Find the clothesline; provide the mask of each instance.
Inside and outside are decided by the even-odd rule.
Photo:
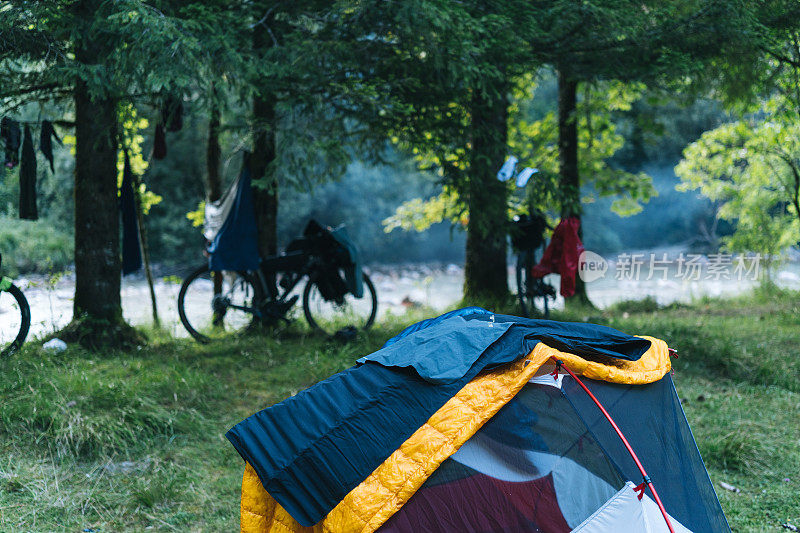
[[[19,215],[22,220],[38,220],[37,198],[36,185],[37,171],[36,150],[33,143],[33,134],[30,123],[26,121],[20,122],[5,116],[0,121],[0,137],[4,145],[4,167],[13,168],[19,164],[19,183],[20,187],[19,206]],[[52,124],[49,120],[43,120],[34,124],[40,125],[39,143],[38,148],[49,162],[52,171],[54,172],[53,138],[60,144],[62,143]]]

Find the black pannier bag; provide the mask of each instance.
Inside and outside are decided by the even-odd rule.
[[[313,219],[308,222],[302,237],[294,240],[287,247],[286,251],[302,251],[322,259],[330,268],[320,269],[316,282],[322,296],[327,301],[339,301],[348,293],[352,293],[357,297],[364,295],[361,281],[359,260],[357,250],[350,240],[343,227],[331,229],[323,226]]]
[[[515,251],[519,251],[536,249],[544,244],[544,234],[548,226],[545,218],[542,214],[536,213],[532,215],[518,215],[511,224],[510,233],[512,246]]]

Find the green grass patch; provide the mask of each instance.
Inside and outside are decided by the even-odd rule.
[[[286,328],[272,336],[250,336],[202,345],[149,331],[150,344],[127,351],[91,352],[75,344],[62,354],[47,354],[33,344],[0,365],[0,531],[145,531],[237,531],[242,461],[224,437],[224,432],[241,419],[352,365],[357,358],[372,351],[405,326],[424,317],[426,310],[390,318],[346,345],[311,334],[301,325]],[[690,306],[623,308],[555,313],[556,318],[602,322],[627,332],[658,336],[679,350],[680,359],[674,360],[676,386],[721,502],[735,531],[780,531],[780,523],[800,524],[800,345],[797,331],[800,294],[767,290],[733,300],[704,300]],[[721,481],[740,488],[739,494],[722,489]]]
[[[8,217],[0,217],[0,248],[3,252],[3,272],[12,277],[24,273],[38,273],[43,274],[66,269],[72,262],[74,242],[71,235],[57,230],[45,221],[35,222],[23,221]]]
[[[702,377],[679,372],[674,379],[700,450],[731,527],[737,532],[781,531],[783,523],[800,524],[800,433],[797,422],[800,418],[800,394],[777,387],[764,387],[730,381],[723,379]],[[739,493],[723,489],[722,482],[740,489]]]
[[[609,311],[613,313],[649,313],[657,311],[661,308],[653,296],[646,296],[645,298],[637,300],[627,300],[616,303],[610,307]]]

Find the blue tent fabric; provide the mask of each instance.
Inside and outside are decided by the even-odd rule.
[[[426,329],[443,327],[457,329],[456,324],[468,331],[475,326],[469,321],[484,321],[477,326],[489,329],[487,322],[494,322],[492,329],[505,330],[498,336],[488,335],[468,349],[461,346],[455,353],[437,351],[439,344],[409,342],[406,346],[415,356],[396,359],[381,356],[339,373],[276,405],[252,415],[229,430],[226,436],[244,459],[252,465],[266,490],[302,525],[309,526],[318,522],[452,397],[481,371],[514,361],[528,354],[535,345],[538,327],[560,342],[566,350],[602,356],[613,353],[622,358],[638,358],[649,346],[649,342],[605,327],[585,324],[565,324],[526,320],[472,309],[450,324],[449,318],[432,320],[414,331],[404,331],[390,347],[405,338],[412,340]],[[426,360],[439,358],[445,361],[430,365]],[[399,358],[403,352],[392,352]],[[614,352],[615,342],[621,347]]]
[[[684,414],[669,372],[659,381],[646,385],[631,386],[584,379],[584,384],[588,387],[610,414],[628,440],[645,468],[670,515],[694,533],[724,533],[730,530]],[[575,411],[623,475],[637,484],[641,480],[641,474],[616,433],[590,398],[571,377],[565,375],[561,391],[572,404]]]
[[[548,346],[592,360],[606,358],[636,361],[650,348],[650,340],[629,335],[607,326],[585,323],[522,318],[509,315],[484,315],[475,317],[476,320],[493,320],[498,323],[512,322],[517,327],[524,330],[525,348],[528,354],[538,342],[545,342]]]
[[[214,271],[248,271],[258,269],[260,261],[258,250],[258,236],[253,201],[250,170],[245,166],[240,176],[234,204],[226,220],[208,248],[209,256],[209,270]]]
[[[532,430],[540,417],[534,409],[529,409],[518,397],[513,399],[504,406],[489,420],[483,425],[481,430],[483,434],[492,439],[520,449],[531,448],[539,450],[548,451],[548,447],[541,435]]]
[[[508,332],[504,345],[518,346],[520,353],[529,353],[540,340],[552,347],[587,358],[609,357],[637,361],[650,345],[649,341],[622,333],[609,327],[582,323],[573,323],[521,318],[508,315],[495,315],[481,308],[472,307],[456,311],[413,325],[385,343],[381,350],[359,359],[358,363],[374,362],[389,367],[409,367],[414,369],[422,379],[435,383],[447,383],[462,377],[490,345]],[[488,369],[510,361],[502,357],[488,365]]]
[[[458,309],[433,318],[423,320],[411,325],[407,327],[397,335],[389,339],[384,343],[383,348],[384,348],[404,338],[412,333],[436,324],[455,316],[459,316],[466,317],[470,315],[491,315],[491,311],[475,306],[471,306],[464,308]]]
[[[408,335],[372,354],[358,360],[359,365],[368,362],[377,363],[387,367],[409,367],[414,369],[421,378],[432,383],[449,383],[459,379],[467,373],[479,355],[502,336],[513,324],[509,322],[496,324],[490,321],[466,320],[460,316],[454,316],[437,323],[437,327],[423,328]],[[440,354],[448,354],[441,358]]]

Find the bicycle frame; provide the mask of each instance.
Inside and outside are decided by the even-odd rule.
[[[258,318],[262,318],[266,315],[280,320],[292,306],[294,302],[290,296],[292,292],[304,278],[314,278],[320,273],[328,269],[338,268],[334,261],[326,261],[324,257],[316,253],[307,251],[290,251],[286,253],[269,256],[261,260],[260,269],[249,272],[258,282],[263,293],[267,298],[263,301],[253,301],[253,307],[234,304],[226,295],[219,293],[215,295],[215,302],[219,303],[221,309],[234,309],[252,314]],[[277,278],[279,274],[284,274],[279,283]]]
[[[318,322],[322,318],[324,322],[332,316],[341,318],[354,312],[349,298],[361,286],[365,287],[363,295],[359,294],[356,298],[367,297],[355,324],[360,328],[368,328],[376,318],[377,300],[374,286],[365,272],[359,268],[357,254],[348,243],[312,221],[308,225],[302,236],[291,241],[283,253],[262,257],[257,268],[245,271],[209,271],[208,264],[196,269],[183,281],[178,297],[178,310],[182,322],[191,335],[204,343],[211,339],[201,332],[206,328],[217,328],[222,332],[227,326],[237,331],[256,323],[271,324],[282,320],[289,322],[288,313],[301,297],[303,312],[312,328],[331,334]],[[202,294],[203,290],[210,299],[211,308],[197,308],[198,312],[187,311],[185,303],[192,300],[191,294]],[[214,291],[208,294],[209,286],[205,284],[209,277]],[[236,311],[237,318],[226,317],[228,311]],[[305,287],[299,291],[300,282],[305,280]],[[360,276],[355,282],[352,275]],[[253,317],[248,322],[247,315]]]
[[[286,253],[273,255],[263,259],[258,270],[253,272],[267,298],[266,302],[261,302],[257,308],[250,308],[227,303],[228,307],[252,313],[259,318],[266,314],[276,318],[282,318],[288,309],[280,309],[291,300],[290,295],[303,279],[312,278],[319,272],[328,268],[337,268],[332,264],[325,261],[315,253],[304,251],[291,251]],[[284,274],[283,278],[278,282],[277,278],[279,274]]]
[[[512,248],[516,255],[517,260],[516,271],[517,291],[523,315],[528,316],[536,307],[533,298],[542,298],[542,309],[546,318],[549,313],[549,307],[547,299],[555,296],[555,288],[542,279],[530,279],[530,270],[536,263],[536,253],[540,248],[543,252],[547,245],[547,241],[544,237],[543,231],[549,226],[545,223],[541,225],[542,236],[538,239],[538,231],[533,237],[525,234],[524,230],[529,230],[530,226],[526,228],[525,224],[529,224],[528,220],[515,217],[510,233]],[[522,233],[512,233],[522,229]]]
[[[309,267],[312,260],[312,255],[307,252],[289,252],[289,253],[274,255],[261,260],[260,268],[256,273],[264,291],[273,301],[284,301],[288,295],[297,285],[302,278],[309,274]],[[276,285],[274,278],[280,273],[289,274],[287,273],[296,274],[296,277],[288,287],[283,287],[285,291],[281,294]],[[268,276],[272,278],[268,280]]]

